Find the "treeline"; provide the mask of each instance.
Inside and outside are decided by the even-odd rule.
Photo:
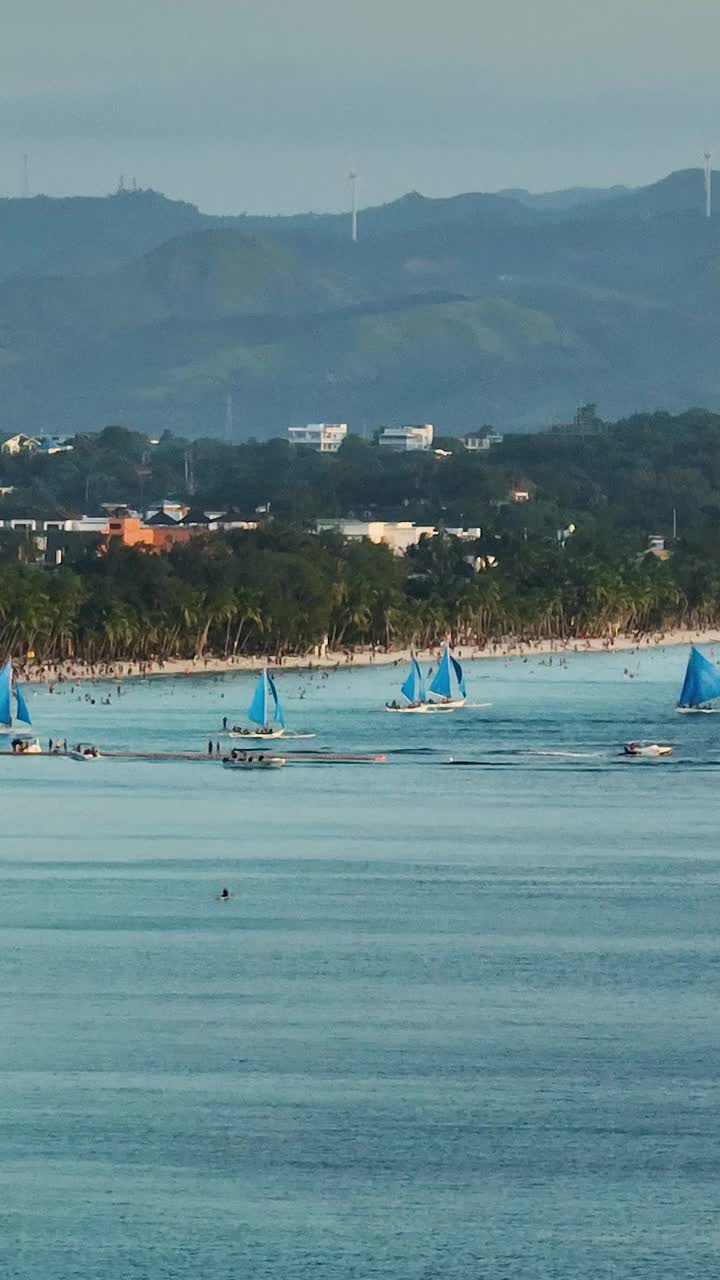
[[[144,435],[117,427],[75,438],[73,451],[49,456],[2,456],[0,481],[15,490],[0,500],[0,515],[63,515],[97,511],[102,502],[124,502],[141,507],[170,495],[207,509],[235,508],[247,513],[267,504],[276,517],[299,524],[324,516],[399,518],[449,526],[480,525],[489,536],[514,534],[539,540],[572,522],[599,542],[614,536],[630,537],[641,547],[650,533],[672,534],[674,512],[680,536],[714,529],[720,515],[720,416],[698,409],[674,417],[664,413],[637,416],[609,426],[604,433],[586,438],[545,432],[529,435],[506,435],[504,443],[481,455],[470,455],[451,437],[438,440],[451,456],[429,454],[387,455],[372,443],[351,435],[336,457],[292,448],[282,439],[231,446],[212,440],[189,442],[167,434],[154,446]],[[534,500],[521,505],[507,501],[512,486],[529,488]]]
[[[615,553],[602,559],[581,535],[561,547],[509,539],[497,541],[497,567],[478,568],[474,549],[447,535],[424,541],[405,558],[394,558],[385,547],[363,542],[346,545],[335,535],[316,536],[278,523],[255,532],[201,537],[162,556],[113,544],[105,555],[50,569],[9,560],[0,564],[0,650],[19,659],[31,652],[39,662],[75,657],[93,663],[216,655],[305,653],[326,642],[332,650],[362,645],[436,644],[449,634],[457,643],[483,645],[504,637],[580,639],[584,636],[660,630],[676,625],[702,626],[720,624],[720,556],[709,560],[700,548],[680,544],[670,560]]]

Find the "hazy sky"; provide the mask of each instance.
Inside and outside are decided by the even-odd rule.
[[[21,0],[0,0],[0,194],[20,194],[23,152],[30,153],[30,190],[52,193],[103,193],[115,188],[120,174],[198,204],[209,212],[282,211],[346,207],[349,168],[359,169],[363,204],[379,202],[414,188],[429,194],[519,186],[541,189],[577,184],[642,183],[677,168],[699,165],[703,149],[717,145],[720,168],[720,93],[716,76],[720,4],[715,0],[355,0]]]

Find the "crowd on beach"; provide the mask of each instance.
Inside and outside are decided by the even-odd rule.
[[[55,663],[43,663],[30,659],[23,663],[15,662],[16,670],[23,680],[52,686],[96,680],[118,682],[131,678],[209,674],[260,670],[264,666],[287,669],[320,670],[344,669],[372,665],[398,665],[407,661],[413,652],[420,661],[435,661],[438,656],[438,648],[414,651],[408,647],[401,648],[366,646],[334,652],[321,648],[304,654],[215,657],[210,655],[182,658],[119,662],[87,662],[74,658]],[[635,652],[665,645],[718,643],[715,632],[697,632],[683,629],[642,634],[621,634],[603,637],[578,636],[564,639],[543,639],[506,637],[485,643],[458,643],[452,648],[455,654],[466,659],[547,657],[575,653],[624,651]]]

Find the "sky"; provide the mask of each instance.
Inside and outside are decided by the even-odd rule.
[[[718,0],[376,0],[69,0],[0,0],[0,195],[21,195],[25,153],[31,194],[106,194],[123,178],[192,202],[211,213],[278,212],[347,208],[350,169],[358,171],[361,204],[376,204],[415,189],[429,195],[519,187],[542,190],[578,185],[640,184],[701,163],[703,150],[717,148],[720,168],[720,91],[716,76],[720,15]]]

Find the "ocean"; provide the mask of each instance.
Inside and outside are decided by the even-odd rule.
[[[626,1280],[704,1280],[718,1271],[720,882],[717,791],[720,786],[720,716],[675,715],[687,649],[468,663],[469,702],[489,704],[442,716],[392,717],[381,710],[404,676],[399,667],[279,675],[289,726],[317,731],[316,741],[292,746],[387,752],[382,766],[298,765],[266,773],[229,774],[214,763],[43,760],[0,760],[0,1274],[13,1280],[370,1280]],[[126,682],[118,699],[114,685],[31,691],[29,701],[39,736],[160,750],[205,749],[223,720],[241,718],[254,682],[247,675]],[[624,760],[621,745],[630,737],[673,742],[670,760]]]

